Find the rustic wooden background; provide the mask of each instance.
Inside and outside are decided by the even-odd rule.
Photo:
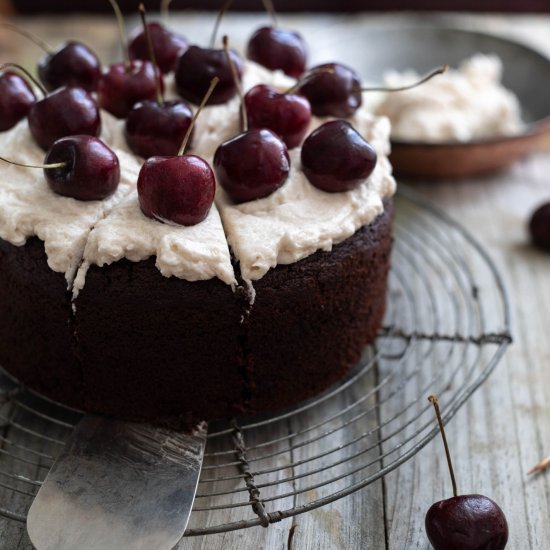
[[[550,197],[550,154],[540,152],[503,173],[467,181],[415,184],[415,188],[466,226],[492,254],[508,285],[512,302],[514,342],[494,374],[457,415],[448,428],[461,491],[483,493],[497,500],[506,512],[510,526],[510,549],[540,550],[550,547],[550,471],[529,479],[525,473],[543,457],[550,454],[550,340],[548,333],[550,318],[550,255],[535,250],[527,243],[526,222],[533,208]],[[434,501],[449,495],[445,462],[440,441],[436,440],[408,463],[368,489],[324,508],[272,526],[183,541],[179,549],[286,549],[290,527],[296,525],[292,546],[294,550],[319,549],[425,550],[429,548],[423,525],[425,511]],[[116,38],[116,27],[112,18],[82,17],[21,19],[16,21],[52,43],[76,37],[92,45],[104,60],[110,59]],[[454,16],[431,16],[432,21],[451,21],[456,25],[506,34],[528,42],[550,55],[550,16]],[[3,33],[0,37],[0,59],[30,63],[38,52],[23,41]],[[31,547],[22,525],[1,519],[1,548],[5,550],[27,550]],[[345,28],[337,24],[343,20],[331,16],[307,17],[307,21],[297,16],[288,20],[290,26],[322,25],[345,36]],[[387,16],[354,17],[355,25],[377,25],[388,22]],[[200,24],[204,19],[188,17],[180,21],[182,25]],[[548,83],[537,82],[534,74],[533,86],[548,94]],[[229,17],[226,25],[239,24],[237,19]]]

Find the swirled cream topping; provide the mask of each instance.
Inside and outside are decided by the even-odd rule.
[[[523,128],[519,101],[513,93],[503,87],[501,83],[502,71],[502,62],[497,56],[478,54],[462,63],[458,70],[451,69],[416,88],[406,91],[387,94],[376,110],[376,114],[389,117],[392,125],[392,139],[415,142],[464,142],[519,134]],[[400,73],[394,71],[387,74],[385,79],[387,86],[402,86],[418,80],[418,75],[411,71]]]
[[[217,192],[215,204],[204,221],[192,227],[172,226],[147,218],[140,209],[135,185],[142,161],[130,152],[124,139],[124,122],[102,112],[103,129],[101,138],[118,154],[121,168],[121,182],[116,193],[104,201],[84,202],[54,194],[46,184],[42,170],[5,165],[0,180],[0,238],[17,245],[23,245],[28,237],[35,236],[44,241],[50,267],[55,271],[65,273],[70,284],[74,278],[74,295],[83,288],[89,265],[106,265],[124,258],[137,262],[155,255],[157,268],[166,277],[174,276],[193,281],[216,277],[228,284],[236,283],[228,243],[239,261],[243,276],[247,281],[257,280],[278,263],[293,263],[319,250],[326,250],[350,236],[363,225],[371,222],[383,209],[382,199],[393,194],[395,186],[387,156],[389,152],[389,124],[387,119],[372,116],[364,106],[349,121],[377,149],[378,161],[375,172],[356,189],[342,193],[326,193],[313,187],[301,171],[299,148],[291,152],[292,168],[287,182],[271,196],[239,205],[234,205],[220,188]],[[211,161],[217,146],[239,133],[239,100],[235,98],[226,104],[207,107],[199,118],[191,151]],[[28,130],[27,121],[23,121],[15,128],[0,135],[0,147],[6,156],[25,163],[42,163],[44,154],[35,144]],[[272,73],[253,63],[245,63],[242,86],[246,90],[259,83],[271,84],[283,90],[291,86],[293,81],[281,73]],[[310,131],[326,120],[313,118]],[[173,94],[173,84],[168,83],[168,97]]]

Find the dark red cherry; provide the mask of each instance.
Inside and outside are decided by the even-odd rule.
[[[281,93],[271,86],[260,84],[250,89],[244,97],[249,128],[261,129],[265,127],[280,136],[289,149],[299,146],[302,142],[309,126],[311,119],[311,108],[307,99],[300,95],[291,93],[287,94]]]
[[[254,129],[245,132],[221,144],[216,151],[213,163],[218,182],[234,202],[243,202],[261,198],[269,195],[284,184],[288,176],[290,168],[290,161],[287,149],[283,141],[271,131],[266,129]]]
[[[190,107],[185,101],[179,100],[164,102],[160,104],[152,100],[148,100],[135,105],[130,112],[125,123],[125,134],[128,145],[133,152],[140,156],[147,158],[154,156],[166,156],[177,155],[179,148],[192,121],[193,113]]]
[[[52,146],[54,142],[63,137],[83,134],[93,136],[98,136],[101,129],[101,120],[98,106],[90,94],[81,88],[66,87],[55,91],[33,105],[28,114],[28,122],[31,133],[39,146],[46,150]]]
[[[299,77],[304,73],[307,61],[307,49],[304,41],[300,34],[274,27],[262,27],[253,34],[248,43],[247,50],[247,58],[272,70],[281,70],[288,75],[295,78]]]
[[[302,147],[301,156],[302,168],[307,178],[315,187],[328,192],[338,192],[350,190],[356,187],[372,173],[376,165],[377,157],[375,150],[352,126],[349,122],[342,120],[334,120],[324,124],[312,132],[306,139]]]
[[[198,105],[201,101],[210,85],[212,78],[218,76],[219,82],[211,96],[208,102],[209,105],[225,103],[235,95],[237,91],[227,57],[223,49],[209,49],[191,45],[180,57],[176,66],[175,75],[177,90],[180,95],[192,103]],[[230,50],[231,59],[240,78],[242,74],[242,62],[239,56],[234,51]]]
[[[55,51],[44,55],[38,63],[38,72],[40,79],[46,88],[51,91],[64,86],[73,86],[82,88],[89,92],[96,90],[101,74],[101,65],[97,56],[85,45],[79,42],[71,41],[62,45]]]
[[[151,22],[147,24],[150,34],[157,65],[164,74],[174,70],[179,55],[188,48],[188,41],[182,36],[171,32],[158,22]],[[147,38],[143,28],[139,28],[134,31],[130,38],[129,49],[129,54],[131,59],[150,60]]]
[[[327,63],[311,69],[311,77],[306,79],[298,91],[309,100],[314,115],[320,116],[349,117],[362,105],[362,96],[360,78],[354,70],[340,63]]]
[[[215,193],[215,177],[209,164],[200,157],[193,155],[182,155],[180,156],[160,156],[149,158],[143,165],[139,173],[137,185],[139,200],[142,211],[147,216],[162,222],[188,226],[197,224],[205,219],[212,205]]]
[[[98,101],[100,106],[119,118],[125,118],[133,106],[138,102],[155,98],[156,90],[155,69],[150,61],[132,60],[128,69],[124,63],[116,63],[104,70],[98,85]],[[158,74],[161,90],[165,89],[162,76]]]
[[[533,243],[540,248],[550,251],[550,203],[547,203],[540,206],[532,215],[529,225],[529,229]]]
[[[508,526],[504,513],[496,503],[487,497],[475,494],[453,497],[436,503],[431,506],[427,513],[425,521],[426,532],[431,543],[435,550],[501,550],[505,548],[508,538]]]
[[[85,135],[76,135],[57,140],[46,155],[45,164],[66,163],[64,167],[43,169],[48,184],[55,193],[83,201],[101,200],[113,194],[117,188],[120,178],[120,172],[119,161],[115,153],[99,139]]]
[[[0,76],[0,132],[7,131],[13,127],[27,115],[36,100],[36,97],[32,89],[24,78],[13,72],[3,72]]]

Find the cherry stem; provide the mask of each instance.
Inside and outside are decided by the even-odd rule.
[[[441,74],[445,73],[449,67],[448,65],[445,65],[436,69],[424,76],[418,81],[411,84],[399,87],[392,88],[388,87],[369,87],[361,88],[361,92],[397,92],[404,91],[415,88],[421,85],[430,80],[434,77]]]
[[[231,57],[229,49],[229,41],[227,36],[223,36],[223,47],[232,75],[233,80],[236,87],[240,99],[241,107],[241,131],[244,132],[248,131],[248,123],[246,107],[242,88],[240,82],[236,67]]]
[[[0,73],[10,69],[15,69],[22,73],[25,77],[29,79],[40,91],[45,98],[48,94],[47,90],[44,87],[28,70],[21,66],[17,64],[13,63],[5,63],[0,66]]]
[[[46,169],[53,169],[60,168],[68,166],[69,162],[64,162],[48,164],[43,164],[33,165],[21,163],[14,161],[10,160],[0,156],[0,161],[1,161],[17,166],[29,168]]]
[[[10,30],[28,39],[36,45],[47,53],[50,54],[54,51],[48,44],[32,32],[25,30],[20,28],[15,25],[8,23],[0,23],[0,28],[5,28]]]
[[[140,3],[139,8],[140,15],[144,31],[146,37],[149,56],[152,64],[155,76],[155,81],[156,101],[160,106],[163,102],[163,97],[161,89],[160,82],[159,71],[153,46],[152,40],[149,28],[146,21],[146,11],[143,3]]]
[[[278,27],[278,22],[276,12],[272,0],[262,0],[263,2],[264,7],[266,11],[269,15],[272,20],[273,24],[274,27]]]
[[[182,156],[184,153],[189,140],[196,121],[200,113],[206,104],[213,92],[219,81],[219,79],[216,75],[211,81],[210,85],[207,91],[195,113],[189,126],[186,133],[178,152],[178,156]]]
[[[225,1],[220,10],[216,18],[210,42],[210,47],[213,48],[215,47],[215,43],[219,27],[222,19],[225,14],[231,6],[234,0],[225,0]]]
[[[282,93],[285,95],[292,94],[301,88],[304,84],[308,82],[313,78],[322,73],[332,74],[335,72],[334,69],[326,67],[322,67],[313,70],[301,78],[292,86]]]
[[[128,72],[131,66],[130,58],[129,56],[128,41],[125,28],[125,24],[123,15],[117,1],[115,0],[109,0],[109,4],[110,3],[115,13],[119,29],[119,33],[120,37],[124,60],[124,64]]]
[[[452,484],[454,497],[458,496],[457,486],[453,468],[449,449],[445,433],[444,425],[442,419],[438,399],[436,395],[429,395],[428,400],[433,404],[437,418],[441,435],[443,440],[444,447]]]
[[[166,21],[167,23],[169,16],[169,7],[171,3],[171,0],[161,0],[160,12],[161,14],[162,19]]]

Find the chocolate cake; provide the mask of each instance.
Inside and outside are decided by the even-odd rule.
[[[23,383],[54,400],[95,413],[131,419],[156,420],[186,416],[209,419],[279,409],[319,393],[341,378],[356,364],[365,345],[375,338],[384,314],[391,245],[392,205],[387,199],[384,213],[329,252],[320,251],[295,263],[277,266],[255,283],[256,297],[251,307],[243,284],[235,291],[218,279],[193,282],[161,276],[152,259],[136,263],[125,259],[105,267],[91,266],[85,286],[72,306],[63,276],[49,269],[41,240],[30,238],[24,246],[16,247],[0,239],[0,365]]]

